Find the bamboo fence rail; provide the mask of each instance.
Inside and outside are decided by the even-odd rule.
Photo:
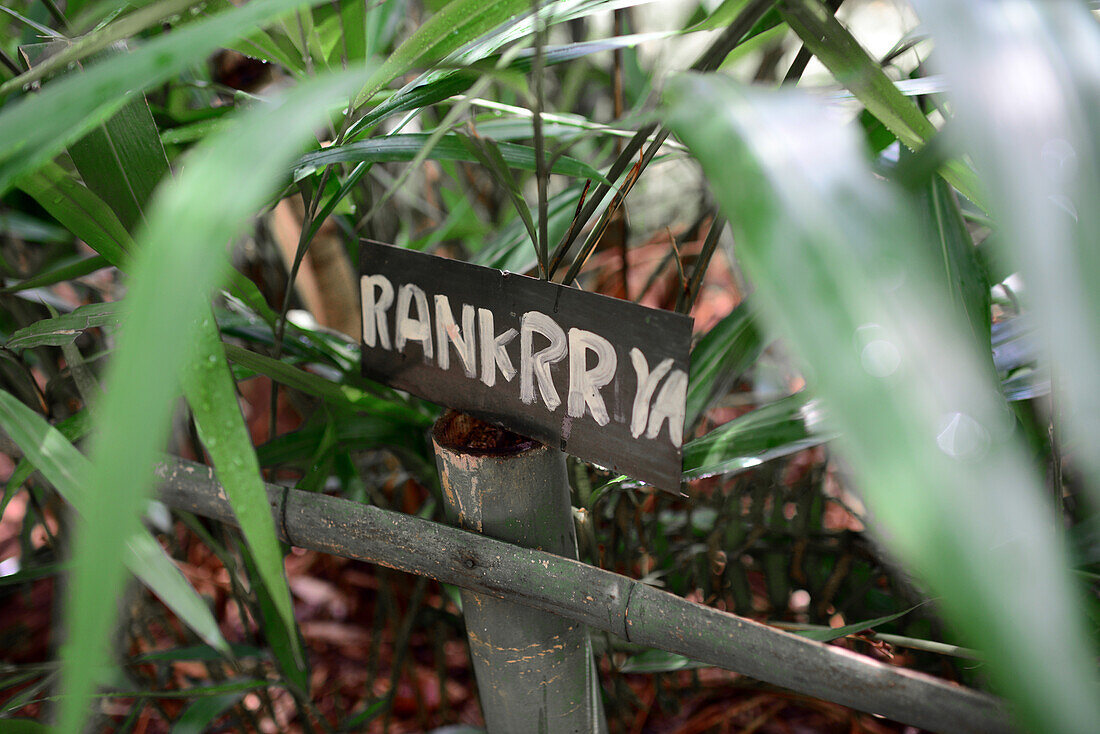
[[[1005,704],[995,697],[920,673],[883,664],[853,652],[817,642],[675,596],[629,578],[555,555],[528,549],[411,516],[334,497],[268,485],[268,498],[281,538],[292,545],[386,566],[552,613],[609,632],[631,642],[679,654],[794,691],[934,731],[991,734],[1013,731]],[[171,507],[236,525],[232,510],[210,467],[172,458],[158,466],[161,500]]]

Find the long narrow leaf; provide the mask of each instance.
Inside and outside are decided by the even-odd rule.
[[[523,0],[454,0],[433,15],[392,54],[356,97],[355,106],[360,107],[395,78],[412,69],[443,59],[451,66],[466,66],[485,58],[532,33],[537,22],[548,26],[602,12],[648,3],[655,0],[557,0],[534,3]],[[531,11],[533,6],[538,6],[537,18]]]
[[[284,362],[227,343],[224,347],[227,357],[234,362],[267,376],[280,383],[322,399],[338,407],[366,412],[374,416],[385,416],[402,423],[427,429],[433,420],[430,416],[390,400],[381,399],[352,386],[342,385],[315,374],[297,368]]]
[[[105,258],[99,255],[65,261],[53,268],[49,268],[25,280],[0,289],[0,293],[14,293],[26,290],[54,285],[58,283],[78,279],[111,265]]]
[[[159,191],[132,270],[124,323],[106,380],[91,452],[92,468],[86,482],[90,496],[87,524],[77,536],[73,555],[78,567],[68,596],[67,621],[71,641],[64,654],[64,685],[68,694],[62,706],[60,725],[65,732],[79,730],[86,713],[94,663],[105,658],[101,648],[114,612],[114,596],[120,581],[118,565],[119,539],[136,525],[136,511],[152,484],[152,463],[165,438],[181,366],[185,363],[200,329],[199,321],[207,314],[210,289],[228,269],[222,249],[239,231],[248,215],[263,205],[312,129],[333,102],[362,76],[338,77],[303,85],[274,105],[258,108],[201,147],[178,179]],[[243,169],[250,172],[245,178],[235,174]]]
[[[190,6],[197,4],[195,0],[162,0],[162,2],[147,6],[94,32],[85,35],[25,73],[0,85],[0,96],[45,78],[50,74],[101,50],[116,42],[130,37],[166,18],[181,12]]]
[[[13,333],[5,344],[6,348],[15,350],[43,346],[59,346],[72,343],[84,330],[99,327],[116,327],[120,321],[121,303],[112,303],[91,304],[79,307],[71,313],[40,320]]]
[[[361,130],[395,113],[425,107],[466,91],[481,75],[476,68],[458,69],[432,70],[422,75],[387,98],[356,123],[354,130]],[[547,66],[568,62],[592,54],[610,50],[630,48],[645,42],[676,35],[680,32],[660,32],[620,36],[599,40],[545,48],[543,63]],[[512,71],[527,73],[531,69],[533,54],[528,52],[521,52],[507,68]],[[493,54],[480,63],[494,69],[497,59]]]
[[[414,133],[393,135],[326,148],[304,155],[295,165],[297,179],[321,166],[344,162],[374,162],[411,161],[417,156],[429,138],[429,134]],[[427,157],[436,160],[478,161],[477,155],[472,154],[458,134],[446,134],[432,147]],[[535,171],[535,156],[533,148],[513,143],[501,142],[496,144],[504,161],[512,168]],[[567,156],[559,156],[554,162],[550,172],[573,177],[607,182],[602,174],[588,164]]]
[[[212,315],[199,321],[199,333],[182,376],[183,387],[199,433],[240,522],[241,528],[255,563],[250,567],[253,584],[276,612],[264,616],[264,628],[270,640],[286,654],[279,656],[289,677],[303,690],[308,676],[292,612],[289,592],[283,571],[282,552],[275,535],[249,433],[235,398],[236,388],[226,362],[216,324]],[[143,95],[124,106],[116,115],[69,148],[70,156],[85,182],[115,210],[123,224],[131,228],[145,219],[149,199],[157,184],[171,176],[167,158]]]
[[[1095,503],[1100,500],[1100,453],[1093,449],[1100,435],[1100,275],[1100,139],[1100,81],[1094,72],[1100,49],[1100,29],[1086,4],[1073,2],[985,1],[961,4],[924,0],[916,4],[935,40],[937,60],[949,82],[959,140],[984,175],[1003,239],[1033,298],[1038,337],[1047,351],[1060,413]]]
[[[943,609],[961,635],[987,654],[993,683],[1015,701],[1017,713],[1034,731],[1065,732],[1089,730],[1100,718],[1096,669],[1066,566],[1068,557],[1053,528],[1042,485],[1013,436],[1011,417],[978,351],[954,312],[940,302],[928,250],[920,247],[914,213],[891,187],[873,176],[854,131],[829,118],[815,101],[799,94],[755,94],[727,79],[681,76],[670,87],[671,124],[699,160],[736,232],[740,255],[762,314],[785,336],[806,369],[809,386],[821,398],[866,499],[892,549],[942,597]],[[1020,676],[1020,670],[1044,670],[1043,676]]]
[[[913,607],[902,611],[863,622],[850,624],[835,628],[823,629],[801,630],[795,631],[796,634],[821,642],[830,642],[851,635],[866,631],[898,619],[917,608]]]
[[[140,95],[123,106],[118,113],[69,147],[69,154],[86,185],[112,207],[124,227],[131,231],[142,222],[144,206],[155,188],[170,172],[167,159],[145,97]]]
[[[686,480],[726,473],[735,473],[825,442],[835,437],[835,433],[828,432],[824,425],[823,411],[817,401],[801,392],[752,411],[715,429],[702,437],[690,441],[684,446],[683,475]]]
[[[71,75],[46,85],[42,93],[27,96],[0,112],[0,140],[4,140],[4,148],[0,150],[0,195],[6,193],[19,177],[30,174],[88,131],[105,122],[127,102],[130,94],[164,81],[196,61],[203,59],[220,46],[266,20],[301,4],[301,0],[257,0],[202,22],[198,22],[156,39],[130,53],[102,62],[84,74]]]
[[[354,100],[354,107],[359,107],[396,77],[412,69],[442,58],[451,52],[507,21],[515,19],[530,9],[531,3],[527,0],[454,0],[432,16],[424,23],[390,55],[384,64],[376,70]]]
[[[945,181],[936,177],[921,190],[917,199],[917,206],[927,243],[937,251],[937,265],[941,266],[943,290],[955,309],[968,325],[976,344],[983,346],[991,340],[991,305],[990,286],[978,257],[977,250],[964,222],[957,198]]]
[[[905,145],[913,150],[918,150],[932,138],[937,130],[912,100],[906,97],[820,0],[781,0],[779,5],[781,14],[807,47],[833,75],[843,85]],[[941,172],[945,178],[979,206],[985,207],[983,193],[972,170],[960,161],[954,160],[945,164]]]
[[[251,438],[242,417],[236,397],[235,384],[229,371],[221,341],[213,319],[202,319],[193,349],[181,377],[184,392],[195,416],[199,436],[212,459],[219,479],[225,488],[255,562],[250,568],[262,582],[264,597],[270,599],[275,615],[264,620],[273,639],[288,641],[288,673],[303,691],[306,686],[305,655],[299,644],[289,592],[283,569],[283,555],[277,539]]]
[[[69,230],[116,266],[124,266],[128,259],[132,244],[131,236],[108,205],[88,188],[77,181],[58,164],[49,162],[33,173],[18,180],[16,186],[32,197]]]
[[[79,513],[84,514],[90,497],[79,480],[88,473],[87,459],[56,429],[51,426],[39,415],[5,392],[0,392],[0,423],[37,469]],[[225,653],[229,651],[228,644],[222,636],[212,613],[155,539],[140,525],[125,540],[124,562],[132,572],[209,645]]]
[[[691,370],[687,395],[685,426],[693,426],[706,409],[710,401],[725,393],[735,379],[752,365],[766,345],[766,341],[761,334],[749,302],[745,301],[740,304],[702,337],[691,352]]]

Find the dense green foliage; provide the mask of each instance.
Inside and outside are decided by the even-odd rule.
[[[909,632],[975,647],[987,666],[965,678],[1008,698],[1022,725],[1037,732],[1083,732],[1099,725],[1095,507],[1100,494],[1100,334],[1100,79],[1094,74],[1100,28],[1084,1],[918,0],[919,24],[882,58],[872,55],[821,0],[700,1],[689,16],[651,33],[631,33],[629,14],[661,4],[610,0],[383,0],[304,5],[286,0],[118,2],[12,3],[0,17],[0,421],[18,459],[0,506],[26,491],[37,508],[56,493],[72,508],[59,676],[5,668],[4,688],[36,681],[6,713],[57,684],[59,730],[80,731],[96,686],[123,690],[111,634],[127,569],[161,599],[211,653],[236,659],[208,607],[142,523],[165,446],[209,457],[241,523],[241,544],[207,535],[211,548],[250,583],[252,607],[280,677],[305,717],[311,715],[309,667],[262,483],[266,476],[395,506],[395,475],[427,490],[421,514],[436,518],[438,490],[426,433],[438,409],[358,376],[358,340],[301,318],[293,283],[318,237],[336,238],[344,262],[355,262],[357,238],[369,237],[686,310],[737,280],[704,281],[717,270],[743,270],[752,298],[710,322],[694,346],[682,501],[577,463],[575,495],[583,558],[755,614],[749,573],[763,574],[770,616],[785,617],[793,590],[811,589],[810,622],[827,623],[831,609],[889,626],[918,599],[935,598]],[[847,490],[863,499],[874,538],[822,531],[824,465],[791,482],[789,457],[829,442]],[[210,685],[186,714],[197,732],[260,683],[244,677]],[[238,383],[261,374],[274,385],[261,446],[237,405]],[[300,201],[299,231],[289,250],[272,245],[273,206]],[[645,48],[677,49],[699,39],[706,49],[693,64],[654,61]],[[692,663],[642,652],[620,670],[667,672]],[[661,262],[640,279],[634,252],[657,243]],[[351,729],[380,714],[385,698],[338,723]],[[302,425],[275,436],[289,396]],[[821,542],[807,573],[793,570],[810,537]],[[660,176],[686,182],[685,168],[706,186],[659,187]],[[260,82],[236,81],[223,67],[231,61]],[[888,565],[899,569],[883,591],[875,581]],[[728,420],[745,393],[755,410]],[[27,541],[20,573],[35,578]],[[62,572],[55,556],[40,564],[45,575]],[[624,219],[641,196],[633,231]],[[800,83],[811,57],[822,67]]]

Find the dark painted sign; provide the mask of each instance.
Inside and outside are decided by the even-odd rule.
[[[506,272],[366,241],[361,246],[361,289],[363,324],[362,374],[431,401],[469,413],[592,462],[667,490],[679,490],[692,321],[689,317]]]

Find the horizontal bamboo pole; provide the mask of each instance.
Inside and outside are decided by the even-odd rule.
[[[700,605],[626,577],[548,553],[520,547],[408,515],[338,498],[268,485],[269,502],[282,539],[295,546],[361,560],[420,575],[552,613],[616,634],[627,641],[675,653],[801,693],[937,732],[970,732],[988,734],[1012,731],[1004,703],[994,697],[909,670],[883,664],[859,654],[790,634],[745,618]],[[161,500],[172,507],[235,525],[236,520],[223,491],[208,466],[173,459],[158,467]]]

